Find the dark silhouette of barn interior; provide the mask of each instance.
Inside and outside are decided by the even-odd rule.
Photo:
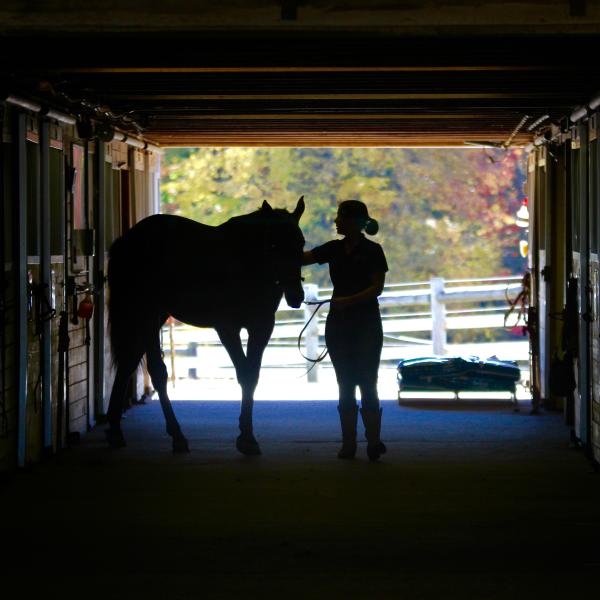
[[[0,541],[4,589],[22,597],[184,598],[273,597],[310,598],[552,598],[593,595],[600,585],[600,487],[592,445],[581,442],[565,415],[569,402],[547,395],[540,414],[514,413],[508,405],[401,406],[384,398],[384,437],[390,452],[377,464],[368,463],[359,444],[359,458],[349,464],[335,459],[339,435],[334,402],[257,403],[255,424],[265,455],[250,459],[235,453],[236,403],[179,402],[176,409],[194,450],[187,456],[172,456],[157,402],[133,407],[124,418],[130,446],[115,452],[105,446],[102,424],[104,375],[88,370],[87,405],[95,418],[82,425],[84,433],[37,449],[36,434],[38,406],[27,392],[28,336],[26,297],[27,251],[17,249],[12,260],[4,257],[8,299],[12,283],[18,292],[13,311],[6,302],[7,325],[3,339],[3,402],[15,424],[0,443],[2,472]],[[468,143],[535,148],[567,131],[577,110],[591,115],[600,86],[600,5],[592,0],[539,0],[510,4],[492,1],[376,2],[263,1],[207,3],[91,2],[7,3],[0,10],[0,48],[3,127],[3,209],[14,221],[2,223],[7,241],[24,198],[7,187],[21,158],[10,149],[20,133],[17,113],[73,128],[75,138],[95,143],[133,140],[135,153],[171,146],[463,146]],[[104,368],[101,325],[85,360]],[[96,259],[93,267],[99,288],[105,263]],[[578,368],[593,372],[594,360]],[[58,330],[49,337],[58,345]]]

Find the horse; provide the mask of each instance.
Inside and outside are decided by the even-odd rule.
[[[266,200],[257,211],[232,218],[217,226],[211,226],[176,215],[156,214],[142,220],[113,242],[109,251],[108,274],[108,321],[113,363],[116,370],[107,413],[107,441],[113,447],[126,446],[120,423],[128,381],[145,354],[147,368],[158,396],[175,453],[189,452],[189,446],[177,420],[167,393],[168,374],[161,353],[160,330],[169,316],[194,326],[214,328],[233,363],[242,394],[236,449],[247,456],[261,454],[260,446],[254,436],[252,417],[255,389],[258,382],[263,353],[273,331],[276,311],[284,294],[288,306],[299,309],[304,299],[301,272],[304,238],[298,224],[306,206],[302,196],[292,212],[271,207]],[[249,334],[245,353],[239,333],[244,327]]]

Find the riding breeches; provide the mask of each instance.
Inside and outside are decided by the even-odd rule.
[[[377,379],[383,341],[383,334],[381,318],[378,306],[360,307],[336,311],[332,311],[328,314],[325,333],[326,342],[335,372],[339,388],[341,409],[353,407],[356,402],[355,392],[356,386],[360,387],[362,407],[375,410],[379,408],[379,401],[377,393]]]

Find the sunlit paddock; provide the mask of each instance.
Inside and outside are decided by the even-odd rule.
[[[517,387],[517,399],[529,399],[529,344],[525,336],[518,340],[463,343],[447,343],[447,331],[514,330],[523,327],[523,316],[512,310],[504,298],[517,295],[520,285],[516,278],[507,277],[472,282],[449,282],[444,292],[447,302],[452,295],[471,295],[471,304],[487,299],[487,307],[451,309],[438,310],[434,301],[431,309],[433,291],[430,285],[389,285],[380,300],[384,313],[384,327],[385,339],[379,376],[379,394],[382,399],[398,398],[397,363],[402,359],[434,355],[495,357],[501,360],[516,361],[521,371],[521,379]],[[337,387],[332,366],[326,355],[321,363],[314,364],[310,359],[318,357],[325,352],[324,337],[326,308],[320,308],[312,321],[312,332],[306,326],[316,308],[292,309],[282,301],[273,335],[264,355],[261,377],[255,400],[333,400],[337,398]],[[171,384],[170,393],[174,399],[192,399],[239,400],[239,390],[230,359],[213,330],[196,328],[170,320],[162,330],[163,346]],[[446,399],[455,397],[452,392],[428,391],[402,391],[402,398]],[[507,392],[479,392],[460,391],[460,399],[509,399]],[[407,313],[405,306],[424,304],[422,312]],[[316,299],[326,298],[331,289],[317,291]],[[314,340],[309,340],[307,333],[312,333]],[[315,291],[307,287],[307,293]]]

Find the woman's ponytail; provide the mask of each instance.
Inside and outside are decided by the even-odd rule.
[[[365,224],[365,232],[369,235],[374,235],[378,233],[379,227],[378,222],[374,219],[372,218],[368,218]]]

